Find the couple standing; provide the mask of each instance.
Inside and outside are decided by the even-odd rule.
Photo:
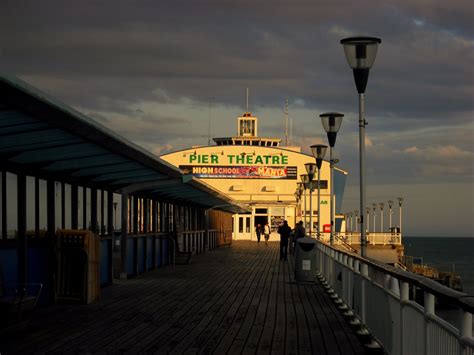
[[[264,236],[266,246],[271,232],[268,222],[266,222],[266,223],[263,227],[259,224],[257,224],[256,231],[257,238],[257,242],[260,242],[260,239],[262,233]]]

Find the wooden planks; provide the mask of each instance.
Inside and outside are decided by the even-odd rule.
[[[101,300],[91,305],[61,305],[39,310],[24,329],[0,333],[0,352],[10,353],[53,352],[85,352],[89,353],[118,352],[140,353],[145,352],[168,353],[229,353],[346,354],[363,353],[363,349],[321,286],[315,283],[297,284],[294,279],[294,269],[291,256],[287,262],[279,260],[279,244],[272,241],[268,244],[243,241],[239,241],[230,246],[196,256],[193,264],[149,272],[135,279],[118,281],[112,286],[103,289]]]

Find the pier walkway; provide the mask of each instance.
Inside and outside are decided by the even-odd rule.
[[[103,289],[100,301],[90,305],[55,305],[36,311],[28,322],[19,328],[0,332],[0,353],[64,352],[93,353],[99,352],[214,353],[219,354],[226,353],[363,354],[364,350],[355,335],[338,312],[321,285],[314,283],[297,284],[294,279],[292,257],[287,262],[279,261],[278,243],[272,241],[268,244],[244,241],[237,241],[232,245],[193,258],[191,265],[179,265],[174,268],[169,267],[144,274],[134,279],[117,281],[111,286]]]

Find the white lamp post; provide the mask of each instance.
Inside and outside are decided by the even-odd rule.
[[[381,42],[381,39],[373,37],[350,37],[341,40],[349,66],[353,69],[353,73],[357,90],[359,94],[359,140],[360,186],[360,210],[363,215],[366,206],[365,183],[365,127],[367,123],[365,119],[364,108],[364,97],[370,69],[375,61],[378,46]],[[367,253],[367,244],[365,224],[365,220],[362,215],[360,220],[361,226],[361,256],[365,257]]]
[[[306,180],[307,178],[306,174],[300,174],[301,182],[303,190],[304,206],[304,210],[303,219],[305,228],[307,228],[307,219],[306,217],[307,213],[307,209],[306,194],[307,184]]]
[[[402,207],[403,199],[404,198],[401,197],[397,198],[399,203],[399,220],[400,234],[401,236],[402,230]]]
[[[354,210],[355,224],[355,231],[357,234],[358,230],[358,210],[356,210],[355,212]]]
[[[370,207],[366,207],[366,211],[367,225],[367,230],[369,233],[370,229]]]
[[[390,201],[386,201],[388,202],[389,210],[389,230],[392,231],[392,212],[393,214],[392,208],[393,204],[393,200],[388,200]]]
[[[331,226],[330,233],[330,244],[332,245],[334,241],[335,214],[334,191],[334,167],[336,162],[333,158],[333,149],[335,145],[338,130],[339,130],[342,122],[343,114],[335,112],[331,112],[327,113],[324,113],[320,115],[323,127],[327,133],[328,140],[330,148],[330,212],[330,222]]]
[[[310,214],[309,225],[310,223],[309,233],[310,237],[312,236],[313,222],[312,223],[313,213],[312,199],[313,185],[313,181],[314,175],[316,172],[316,164],[312,163],[306,163],[305,166],[306,169],[309,182],[310,196],[310,204],[309,211],[310,209]]]
[[[315,158],[318,172],[318,197],[317,202],[318,206],[317,211],[318,218],[317,227],[317,234],[319,240],[320,238],[320,231],[321,215],[320,210],[321,212],[320,203],[320,175],[322,164],[323,159],[326,153],[327,147],[326,145],[317,144],[311,146],[312,153]]]
[[[376,212],[377,204],[375,203],[372,204],[373,208],[373,231],[375,234],[376,230]]]
[[[385,232],[384,231],[383,220],[383,215],[384,203],[382,203],[384,202],[380,203],[381,217],[381,233]]]

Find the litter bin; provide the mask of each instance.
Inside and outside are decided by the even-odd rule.
[[[315,277],[316,269],[316,243],[313,239],[306,237],[297,239],[296,243],[295,258],[295,275],[296,281],[314,281]]]

